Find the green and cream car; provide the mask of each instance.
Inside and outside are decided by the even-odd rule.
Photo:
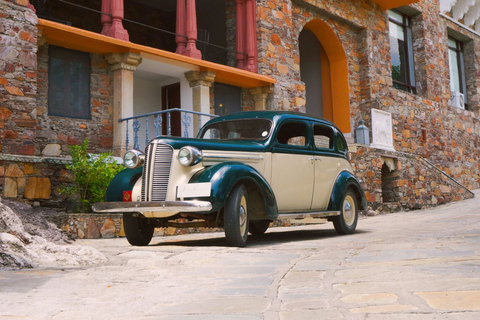
[[[270,111],[255,111],[223,116],[211,120],[202,127],[197,138],[159,137],[150,142],[144,153],[137,150],[130,150],[125,155],[124,160],[127,167],[114,178],[107,189],[106,202],[94,204],[94,212],[123,212],[124,229],[127,239],[132,245],[148,245],[152,238],[155,227],[223,227],[228,245],[242,247],[246,245],[248,234],[263,234],[275,219],[310,219],[306,221],[332,221],[337,232],[341,234],[352,234],[356,228],[359,210],[366,210],[366,200],[360,184],[353,174],[348,158],[346,141],[341,132],[331,122],[299,113]]]

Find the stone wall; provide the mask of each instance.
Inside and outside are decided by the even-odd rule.
[[[0,1],[0,153],[4,153],[24,155],[35,155],[36,116],[36,97],[37,61],[36,57],[37,47],[37,18],[33,11],[26,8],[28,1],[14,1],[10,2]]]
[[[111,151],[113,130],[112,75],[108,64],[102,55],[91,54],[91,93],[91,120],[82,120],[48,115],[48,45],[36,43],[38,38],[43,42],[37,26],[37,17],[33,11],[27,7],[29,1],[0,1],[0,190],[2,196],[20,200],[55,203],[63,199],[58,190],[61,185],[69,182],[69,176],[65,169],[65,164],[69,162],[68,158],[70,145],[79,144],[85,139],[90,139],[90,152],[95,153]]]
[[[387,212],[418,209],[434,206],[440,204],[471,198],[475,195],[448,176],[422,157],[400,152],[394,152],[357,145],[352,145],[350,149],[351,162],[356,176],[361,182],[370,208],[382,212]]]
[[[58,204],[58,202],[66,198],[59,193],[61,187],[67,185],[72,182],[72,177],[64,167],[70,161],[60,158],[44,158],[32,156],[22,156],[6,155],[0,154],[0,193],[2,197],[31,202],[36,202],[40,205],[49,205]]]
[[[103,55],[91,54],[90,94],[91,104],[90,108],[91,119],[79,119],[54,116],[48,115],[48,44],[43,44],[38,51],[38,71],[37,118],[38,120],[35,143],[37,150],[36,154],[48,156],[64,156],[69,155],[69,146],[79,144],[85,139],[89,139],[90,152],[94,153],[111,152],[113,140],[113,86],[112,73],[106,60]]]
[[[412,19],[415,72],[417,92],[414,94],[395,89],[392,85],[389,36],[388,13],[371,0],[322,1],[318,0],[286,0],[282,1],[260,0],[257,4],[259,63],[259,73],[269,75],[277,79],[273,95],[273,109],[305,112],[305,86],[301,79],[299,63],[298,38],[301,31],[308,22],[318,19],[329,25],[341,44],[347,58],[349,93],[351,126],[352,132],[362,119],[371,128],[371,108],[392,112],[394,146],[395,150],[423,157],[470,189],[480,188],[480,146],[479,81],[480,55],[476,54],[480,48],[480,37],[439,15],[439,0],[430,1],[422,0],[415,4],[402,8]],[[467,72],[468,110],[464,111],[448,105],[450,94],[448,48],[448,37],[449,33],[464,41],[465,61]]]

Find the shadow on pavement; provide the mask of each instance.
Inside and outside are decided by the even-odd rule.
[[[249,248],[267,246],[271,245],[291,242],[308,241],[325,239],[339,237],[345,237],[345,236],[337,234],[335,230],[290,230],[280,230],[276,232],[274,228],[262,235],[249,235],[246,247]],[[190,246],[188,247],[202,246],[207,247],[212,246],[227,246],[226,241],[223,235],[218,237],[213,238],[205,234],[206,238],[205,239],[183,240],[177,240],[172,239],[170,240],[163,240],[150,246]],[[356,233],[367,233],[370,231],[361,230],[357,230]]]

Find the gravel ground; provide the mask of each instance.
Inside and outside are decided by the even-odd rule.
[[[40,207],[33,207],[29,204],[7,200],[0,198],[0,268],[19,268],[54,267],[88,265],[107,261],[105,256],[96,249],[89,247],[71,245],[73,241],[54,224],[55,219],[58,219],[65,214],[52,209]]]

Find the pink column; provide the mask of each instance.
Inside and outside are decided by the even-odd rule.
[[[248,56],[247,61],[246,69],[253,72],[257,72],[257,58],[256,41],[257,43],[256,34],[256,10],[255,3],[251,0],[246,0],[246,52]]]
[[[177,4],[176,27],[176,34],[182,35],[186,36],[186,23],[185,0],[177,0]],[[184,37],[180,36],[176,36],[176,40],[177,46],[176,53],[181,54],[185,54],[186,49],[186,45],[187,39]]]
[[[101,22],[103,26],[101,33],[101,34],[105,35],[109,35],[110,30],[112,25],[112,21],[110,8],[111,4],[111,0],[102,0],[102,5],[101,9],[102,13],[106,13],[101,15]]]
[[[32,10],[36,13],[36,10],[34,6],[29,2],[31,1],[28,1],[27,8],[31,9]]]
[[[242,52],[236,54],[237,68],[245,69],[246,65],[245,63],[246,57],[245,55],[240,53],[245,53],[245,0],[235,0],[236,4],[236,50],[238,52]]]
[[[124,29],[122,22],[124,15],[124,9],[123,0],[110,0],[110,11],[112,18],[111,27],[102,34],[104,34],[111,37],[122,40],[129,41],[129,36],[127,30]],[[102,4],[102,10],[103,8],[103,2]],[[101,15],[104,16],[106,15]]]
[[[189,56],[194,58],[201,59],[201,52],[196,48],[197,32],[196,8],[195,4],[195,0],[187,0],[186,5],[186,32],[188,39],[186,47],[185,55]]]

